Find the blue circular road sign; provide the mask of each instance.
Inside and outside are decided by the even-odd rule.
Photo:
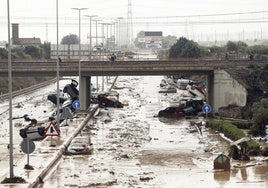
[[[204,106],[203,104],[202,111],[205,113],[210,113],[212,109],[212,108],[209,104],[205,104]]]
[[[74,102],[73,100],[72,107],[75,109],[80,109],[81,105],[79,100],[75,100]]]

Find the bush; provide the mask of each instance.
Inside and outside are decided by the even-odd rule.
[[[8,51],[6,49],[2,48],[0,48],[0,59],[7,59],[8,57]]]
[[[253,123],[252,122],[248,122],[236,121],[238,122],[233,122],[231,123],[237,127],[237,128],[242,129],[250,129],[253,125]]]
[[[227,137],[232,140],[235,141],[246,136],[243,131],[238,128],[234,125],[229,122],[217,120],[211,120],[207,122],[207,126],[213,129],[217,130],[221,132]],[[257,155],[261,153],[261,149],[259,144],[256,142],[252,140],[251,140],[247,142],[247,145],[249,151],[250,151],[249,155]],[[240,125],[242,125],[241,123]]]
[[[239,139],[245,137],[245,135],[243,131],[239,129],[234,125],[228,122],[217,120],[210,120],[212,121],[208,121],[207,125],[213,129],[217,130],[221,132],[227,137],[234,141]]]
[[[249,150],[251,155],[259,155],[261,153],[261,149],[260,144],[259,144],[253,140],[251,140],[247,142],[248,150]]]

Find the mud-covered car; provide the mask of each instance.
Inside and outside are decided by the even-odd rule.
[[[71,142],[69,146],[66,151],[66,154],[77,155],[82,155],[92,154],[93,150],[93,145],[88,137],[75,137]]]
[[[119,108],[123,108],[123,104],[119,101],[113,98],[109,98],[105,95],[101,94],[97,96],[98,102],[101,108],[102,107],[112,107]]]
[[[188,106],[183,105],[175,106],[168,107],[164,109],[159,111],[158,116],[159,117],[167,117],[178,118],[188,116],[194,116],[198,115],[198,111],[194,108],[193,108],[192,104],[196,104],[194,103],[190,103],[186,105]]]
[[[185,115],[185,113],[181,107],[168,107],[163,110],[159,111],[158,116],[159,117],[172,117],[177,118],[186,116]]]

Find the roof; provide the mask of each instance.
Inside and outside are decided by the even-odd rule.
[[[32,38],[19,38],[19,43],[22,45],[37,45],[41,44],[41,42],[40,38],[34,38],[36,37]]]
[[[146,36],[162,36],[162,32],[160,31],[153,31],[147,32],[146,30],[145,35]]]

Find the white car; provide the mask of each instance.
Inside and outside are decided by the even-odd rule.
[[[174,86],[170,85],[167,85],[167,86],[163,88],[160,90],[159,89],[159,93],[176,93],[177,91],[177,90]]]
[[[90,138],[86,137],[75,137],[72,141],[67,149],[66,154],[92,154],[93,150],[93,145],[90,140]]]

